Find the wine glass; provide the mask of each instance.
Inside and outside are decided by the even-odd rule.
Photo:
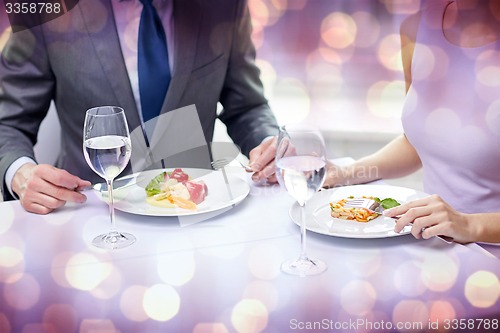
[[[300,207],[301,249],[301,253],[299,258],[285,261],[281,267],[282,271],[289,274],[301,276],[306,276],[319,274],[325,271],[327,267],[324,262],[314,259],[310,259],[306,253],[306,232],[305,209],[306,202],[310,199],[323,184],[326,174],[325,144],[320,132],[315,128],[311,126],[303,124],[296,124],[294,125],[287,125],[280,127],[275,161],[277,178],[282,187],[296,200]]]
[[[84,128],[83,149],[85,158],[89,166],[100,176],[105,179],[107,184],[109,200],[109,209],[111,224],[111,230],[106,234],[100,235],[93,239],[92,244],[98,247],[113,249],[124,248],[134,243],[136,239],[132,234],[117,231],[115,224],[114,204],[113,195],[113,179],[122,172],[130,160],[131,150],[129,131],[124,111],[122,108],[113,106],[103,106],[89,109],[86,113]]]

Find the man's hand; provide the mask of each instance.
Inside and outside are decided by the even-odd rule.
[[[252,179],[255,183],[266,179],[270,183],[276,183],[277,179],[275,173],[275,165],[274,161],[276,152],[277,142],[277,138],[273,136],[273,138],[266,140],[258,146],[251,150],[249,154],[250,160],[249,165],[254,172]]]
[[[24,209],[30,212],[40,214],[47,214],[57,208],[62,206],[67,202],[84,203],[87,197],[75,190],[80,187],[89,186],[90,182],[83,180],[76,176],[72,175],[66,171],[46,164],[36,165],[31,163],[27,163],[20,167],[14,176],[12,183],[12,190],[17,194]]]
[[[477,231],[469,220],[469,215],[458,212],[445,202],[443,199],[436,195],[433,195],[422,199],[418,199],[385,211],[384,216],[395,217],[401,215],[395,226],[395,232],[399,233],[408,224],[413,223],[411,231],[415,238],[422,238],[427,239],[437,235],[451,237],[455,242],[462,243],[467,243],[473,241],[476,237]]]

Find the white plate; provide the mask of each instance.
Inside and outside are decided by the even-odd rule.
[[[134,214],[152,216],[183,216],[194,215],[212,212],[238,204],[249,194],[249,186],[245,180],[230,174],[227,175],[230,187],[232,198],[229,193],[221,171],[215,171],[203,169],[182,168],[192,179],[203,180],[206,184],[208,189],[208,193],[204,201],[199,204],[196,210],[189,210],[178,208],[166,208],[153,206],[145,202],[146,194],[144,189],[151,179],[164,171],[171,171],[174,169],[156,170],[150,170],[140,173],[142,181],[137,184],[118,189],[113,192],[115,200],[115,209]]]
[[[401,233],[394,233],[395,220],[392,218],[380,216],[373,220],[365,223],[355,221],[338,219],[331,217],[329,203],[338,201],[351,196],[359,197],[364,196],[370,196],[382,198],[393,198],[402,203],[429,196],[428,194],[408,188],[385,185],[355,185],[328,189],[317,193],[306,203],[306,229],[321,234],[340,237],[353,238],[381,238],[398,236],[407,234],[411,231],[411,226],[405,227]],[[290,208],[290,216],[296,224],[300,225],[300,206],[296,203]]]

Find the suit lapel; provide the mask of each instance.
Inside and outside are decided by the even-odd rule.
[[[124,61],[114,18],[112,6],[110,0],[87,0],[79,2],[83,18],[86,24],[89,35],[93,43],[94,47],[107,79],[113,91],[115,99],[118,103],[126,112],[129,125],[132,129],[140,125],[140,121],[132,90]],[[108,15],[96,14],[96,11],[102,13],[109,13]],[[103,19],[107,20],[103,24]]]
[[[174,38],[174,55],[173,75],[162,109],[162,113],[170,111],[179,107],[179,103],[193,68],[196,52],[196,48],[199,32],[199,28],[201,17],[200,4],[195,0],[191,1],[183,0],[173,0]]]

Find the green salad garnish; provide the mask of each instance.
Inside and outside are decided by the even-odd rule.
[[[162,172],[162,173],[153,178],[148,184],[145,189],[146,193],[148,197],[158,194],[161,192],[161,186],[165,181],[165,176],[166,172]]]
[[[400,205],[400,203],[396,200],[392,198],[386,198],[381,200],[380,198],[374,197],[373,199],[378,202],[379,202],[381,206],[385,209],[389,209]]]

